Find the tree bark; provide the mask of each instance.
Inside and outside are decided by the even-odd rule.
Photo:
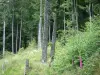
[[[77,0],[75,0],[75,10],[76,22],[76,30],[78,31],[79,30],[78,25],[78,13],[77,4]]]
[[[75,28],[75,0],[72,0],[72,28]]]
[[[49,42],[51,42],[51,26],[49,24]]]
[[[20,33],[19,44],[19,48],[21,48],[22,36],[22,27],[23,23],[22,18],[22,11],[21,13],[21,22],[20,29]]]
[[[51,63],[53,61],[55,52],[55,48],[56,36],[56,31],[57,27],[56,20],[56,14],[54,12],[53,17],[54,21],[53,26],[53,31],[52,36],[52,40],[51,53]]]
[[[13,7],[12,11],[13,9],[12,18],[12,53],[14,53],[14,0],[13,1]]]
[[[66,28],[65,23],[65,7],[64,10],[64,36],[65,34],[65,29],[66,31],[65,26]]]
[[[90,33],[91,31],[92,22],[92,18],[93,12],[92,14],[93,5],[90,1],[89,4],[89,14],[90,26]]]
[[[78,30],[78,13],[77,10],[78,12],[77,5],[77,0],[72,0],[72,27],[77,30]]]
[[[38,28],[38,49],[41,49],[42,47],[42,40],[41,42],[42,38],[41,40],[42,36],[42,0],[40,0],[40,20]]]
[[[45,0],[45,4],[44,15],[44,26],[43,37],[43,41],[42,54],[42,63],[48,62],[47,61],[47,51],[48,37],[48,30],[49,32],[48,28],[50,23],[49,20],[49,14],[50,4],[50,0]]]
[[[17,54],[18,46],[18,25],[17,23],[17,27],[16,36],[16,52]]]
[[[12,21],[12,53],[14,53],[14,12],[13,10]]]
[[[3,57],[5,53],[5,26],[6,24],[5,19],[4,17],[4,21],[3,24],[4,22],[3,27]]]

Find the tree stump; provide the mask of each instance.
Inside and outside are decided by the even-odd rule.
[[[29,70],[29,59],[26,59],[25,64],[24,75],[28,75],[27,74]]]

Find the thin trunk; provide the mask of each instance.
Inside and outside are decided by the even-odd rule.
[[[3,31],[3,57],[5,53],[5,27],[6,23],[5,22],[5,18],[4,20]]]
[[[77,0],[75,0],[75,9],[76,21],[76,30],[78,31],[79,30],[78,25],[78,13],[77,4]]]
[[[90,1],[89,3],[89,14],[90,26],[90,32],[91,32],[92,20],[92,15],[93,13],[92,11],[93,7],[92,9],[93,5]]]
[[[12,53],[14,53],[14,28],[13,30],[14,26],[14,12],[13,10],[12,22]]]
[[[31,38],[30,43],[33,39],[32,34],[32,31],[30,36],[31,36],[30,40]]]
[[[41,39],[42,46],[41,44],[42,47],[41,48],[43,47],[43,39],[44,35],[43,37],[44,32],[43,34],[44,28],[44,26],[42,26],[42,29],[41,33],[42,31],[41,35],[42,33],[41,37],[42,41]]]
[[[42,40],[41,42],[42,34],[42,0],[40,0],[40,20],[39,24],[38,28],[39,26],[38,31],[38,49],[41,49],[42,47]]]
[[[51,63],[53,61],[55,52],[55,48],[56,36],[56,31],[57,27],[56,20],[56,14],[54,12],[53,16],[54,20],[53,27],[52,40],[51,53]]]
[[[15,10],[14,5],[14,0],[13,1],[13,7],[12,11],[13,9],[12,18],[12,53],[14,53],[14,8]]]
[[[21,22],[20,29],[20,33],[19,44],[19,48],[21,48],[22,38],[22,27],[23,23],[22,18],[22,11],[21,13]]]
[[[17,23],[17,27],[16,38],[16,52],[17,54],[18,46],[18,25]]]
[[[65,34],[65,7],[64,9],[64,36]]]
[[[47,49],[48,39],[48,35],[49,29],[48,31],[49,23],[49,17],[50,13],[49,15],[50,4],[50,0],[45,0],[45,4],[44,15],[44,26],[43,37],[43,41],[42,54],[42,63],[48,62],[47,61]]]
[[[75,5],[75,0],[72,0],[72,27],[75,28],[75,7],[74,9]]]
[[[51,40],[51,36],[50,29],[51,31],[51,26],[49,24],[49,43]]]

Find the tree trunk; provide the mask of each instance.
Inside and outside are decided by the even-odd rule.
[[[15,10],[14,5],[14,0],[13,1],[13,7],[12,11],[13,9],[12,18],[12,53],[14,53],[14,8]]]
[[[65,7],[64,10],[64,36],[65,34],[65,26],[66,28],[65,23]]]
[[[49,24],[49,42],[51,42],[51,26]]]
[[[12,53],[14,53],[14,29],[13,31],[14,25],[14,12],[13,10],[12,22]]]
[[[4,21],[3,24],[4,22],[3,29],[3,57],[5,53],[5,26],[6,22],[5,24],[5,19],[4,17]]]
[[[75,28],[75,7],[74,9],[75,5],[75,0],[72,0],[72,28]]]
[[[56,36],[56,31],[57,27],[56,24],[57,26],[56,21],[56,14],[54,12],[53,16],[54,20],[53,27],[52,40],[51,53],[51,63],[53,61],[55,52],[55,48]]]
[[[17,54],[18,46],[18,25],[17,23],[17,27],[16,36],[16,52]]]
[[[33,33],[32,35],[33,32],[31,30],[30,39],[30,43],[33,39]]]
[[[42,47],[42,40],[41,42],[42,34],[42,0],[40,0],[40,20],[38,28],[38,49],[41,49]]]
[[[42,54],[42,63],[48,62],[47,61],[47,51],[48,37],[48,33],[49,29],[48,31],[49,23],[50,23],[49,20],[49,14],[50,4],[50,0],[45,0],[45,4],[44,15],[44,26],[43,37],[43,41]]]
[[[77,5],[77,0],[72,0],[72,27],[77,30],[78,30],[78,18]]]
[[[76,22],[76,30],[78,31],[79,30],[78,25],[78,13],[77,4],[77,0],[75,0],[75,10]]]
[[[91,32],[92,20],[92,13],[93,15],[92,11],[93,7],[92,9],[93,5],[90,1],[89,3],[89,14],[90,26],[90,32]]]
[[[20,33],[19,44],[19,48],[21,48],[22,36],[22,24],[23,26],[22,17],[22,11],[21,13],[21,22],[20,29]]]

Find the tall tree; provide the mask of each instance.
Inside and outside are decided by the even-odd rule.
[[[22,38],[22,27],[23,23],[22,19],[23,21],[22,16],[22,10],[21,13],[21,20],[20,31],[19,43],[19,48],[21,48]]]
[[[49,29],[48,31],[49,23],[50,19],[49,21],[49,16],[50,4],[50,0],[45,0],[45,4],[44,15],[44,26],[43,37],[43,41],[42,54],[42,61],[43,63],[47,62],[47,51],[48,37],[48,33]]]
[[[18,22],[17,24],[16,35],[16,52],[17,54],[18,46]]]
[[[40,20],[38,28],[38,49],[42,48],[42,38],[41,40],[42,36],[42,0],[40,0]]]
[[[92,18],[93,10],[92,12],[93,8],[93,4],[90,0],[89,5],[89,14],[90,26],[90,31],[91,33],[91,28],[92,24],[91,26],[92,22]]]
[[[6,35],[5,37],[6,30],[5,32],[6,26],[6,18],[8,10],[9,9],[4,9],[7,8],[8,5],[7,5],[9,2],[9,0],[8,1],[0,2],[1,3],[3,4],[3,15],[2,13],[3,19],[3,57],[5,53],[5,45]]]
[[[12,20],[12,53],[14,53],[14,0],[13,0],[12,5],[13,3],[13,7]]]
[[[5,29],[6,21],[5,23],[5,18],[4,16],[3,25],[3,57],[5,53]]]
[[[78,14],[77,9],[78,11],[77,6],[77,0],[72,0],[72,24],[74,28],[78,30]]]
[[[54,20],[53,27],[52,40],[51,53],[51,63],[53,61],[55,52],[55,48],[56,36],[56,31],[57,27],[56,18],[56,13],[53,13],[53,18]]]
[[[64,22],[64,34],[65,36],[66,24],[66,18],[65,15],[66,17],[65,10],[66,10],[64,5],[64,20],[63,18]],[[66,0],[63,1],[65,2]]]
[[[51,25],[49,25],[49,43],[51,40]]]
[[[77,30],[79,30],[78,27],[78,10],[77,5],[78,7],[77,0],[75,0],[75,12],[76,20],[76,24]]]

